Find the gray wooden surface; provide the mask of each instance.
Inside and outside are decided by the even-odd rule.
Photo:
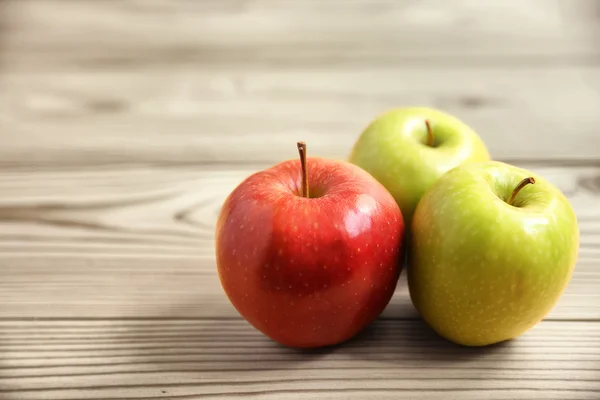
[[[206,0],[200,1],[0,0],[0,399],[296,399],[600,399],[600,2],[594,0],[428,1]],[[240,318],[224,296],[216,275],[213,251],[213,228],[222,200],[246,175],[296,155],[295,141],[307,140],[312,155],[344,158],[363,127],[378,114],[391,107],[417,104],[442,108],[462,118],[481,134],[495,158],[530,168],[549,178],[570,198],[578,216],[581,230],[580,258],[572,281],[560,302],[544,322],[517,340],[483,349],[462,349],[435,336],[420,320],[409,301],[404,277],[381,319],[354,340],[333,349],[303,352],[283,348],[264,338]]]

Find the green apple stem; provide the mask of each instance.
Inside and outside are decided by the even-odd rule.
[[[302,174],[302,197],[309,198],[309,187],[308,180],[307,165],[307,161],[306,157],[307,147],[305,142],[298,142],[297,145],[300,157],[301,162]]]
[[[427,130],[427,145],[431,147],[433,147],[434,143],[434,137],[432,128],[429,120],[427,119],[426,118],[425,123]]]
[[[516,187],[513,191],[507,203],[510,205],[513,205],[513,203],[516,197],[520,190],[529,184],[534,184],[536,180],[532,177],[528,177],[528,178],[523,179]]]

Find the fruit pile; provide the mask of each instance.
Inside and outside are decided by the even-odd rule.
[[[542,177],[511,165],[492,161],[481,138],[460,120],[440,111],[424,108],[394,109],[372,122],[361,135],[350,156],[349,162],[307,157],[305,143],[297,143],[301,159],[286,161],[246,178],[227,198],[218,217],[216,236],[217,267],[221,283],[232,304],[249,323],[275,341],[291,347],[316,347],[337,344],[354,336],[380,315],[392,297],[406,258],[410,299],[425,321],[442,336],[461,345],[480,346],[515,338],[539,322],[554,306],[570,280],[577,258],[579,235],[576,216],[565,195]]]

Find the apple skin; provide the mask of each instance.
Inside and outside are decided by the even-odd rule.
[[[400,258],[404,229],[402,215],[395,201],[382,185],[363,170],[349,163],[318,158],[308,158],[308,176],[311,198],[300,197],[302,166],[299,160],[286,161],[249,177],[234,190],[225,201],[218,218],[216,234],[216,252],[218,271],[223,288],[233,305],[247,321],[270,338],[286,346],[302,348],[327,346],[342,342],[352,337],[380,315],[392,297],[401,269]]]
[[[350,162],[363,168],[384,185],[393,196],[402,211],[405,222],[409,227],[414,210],[425,191],[445,173],[455,167],[466,163],[488,161],[490,157],[487,148],[476,133],[467,125],[451,115],[438,110],[422,107],[392,109],[376,118],[363,132],[354,146],[349,158]],[[434,138],[434,146],[427,145],[427,131],[425,120],[430,122]]]
[[[487,345],[517,337],[538,323],[553,307],[568,284],[576,263],[579,243],[579,233],[576,216],[569,202],[557,188],[538,175],[510,165],[498,162],[487,162],[458,167],[450,171],[428,190],[418,205],[411,225],[412,239],[409,252],[408,282],[412,301],[426,322],[442,336],[458,344],[469,346]],[[506,202],[519,182],[526,177],[535,177],[535,183],[525,186],[517,195],[512,206]]]

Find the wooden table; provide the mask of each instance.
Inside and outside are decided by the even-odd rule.
[[[429,1],[209,0],[187,1],[115,1],[3,0],[0,7],[0,398],[9,400],[42,399],[550,399],[600,399],[600,7],[596,0]],[[213,249],[214,222],[225,195],[248,174],[296,155],[295,141],[306,140],[312,155],[344,158],[365,124],[386,108],[416,104],[442,108],[464,119],[482,135],[495,158],[524,166],[545,175],[568,195],[578,215],[581,232],[580,258],[569,288],[548,318],[518,340],[487,348],[463,349],[438,338],[420,321],[409,300],[404,279],[383,316],[358,338],[336,348],[304,352],[282,348],[260,335],[238,316],[222,292],[216,273]]]

